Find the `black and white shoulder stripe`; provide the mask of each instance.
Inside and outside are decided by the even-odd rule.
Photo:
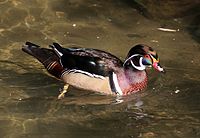
[[[118,95],[123,95],[123,93],[119,85],[118,78],[117,79],[117,74],[113,72],[110,74],[110,78],[109,76],[111,90],[117,94]]]
[[[90,73],[82,70],[74,69],[69,69],[71,70],[66,70],[62,73],[61,77],[62,76],[65,74],[76,73],[80,73],[88,76],[92,78],[96,78],[103,79],[104,81],[105,77],[100,75]]]

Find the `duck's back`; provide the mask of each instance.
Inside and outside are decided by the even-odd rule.
[[[60,49],[57,47],[58,51],[62,53],[60,59],[61,57],[61,63],[64,68],[69,71],[71,70],[75,70],[84,71],[95,75],[108,76],[109,73],[116,70],[117,68],[122,67],[123,64],[121,60],[115,56],[107,52],[101,50],[86,48],[76,48],[78,47],[64,48]]]

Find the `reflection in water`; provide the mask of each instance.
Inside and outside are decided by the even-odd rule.
[[[112,0],[104,2],[87,0],[66,1],[62,0],[42,1],[33,0],[29,1],[2,0],[0,3],[1,18],[0,33],[1,48],[0,46],[0,83],[1,87],[0,92],[0,137],[73,137],[140,137],[144,138],[157,137],[178,137],[185,138],[192,137],[196,138],[200,136],[200,118],[199,101],[200,77],[199,73],[200,61],[198,37],[192,38],[199,35],[199,21],[196,15],[179,18],[168,18],[168,20],[160,20],[154,21],[147,18],[134,9],[137,5],[130,5],[121,1],[114,1]],[[159,74],[152,70],[148,70],[149,76],[149,85],[147,89],[135,95],[124,97],[116,97],[100,95],[86,91],[80,91],[72,87],[64,100],[56,100],[60,88],[63,86],[62,82],[48,76],[42,65],[32,58],[21,52],[21,45],[26,41],[31,41],[46,47],[50,44],[55,41],[67,46],[78,46],[94,48],[105,50],[114,54],[121,58],[125,57],[128,50],[137,43],[144,43],[154,47],[159,54],[162,63],[167,70],[167,74],[163,75]],[[172,32],[160,31],[158,28],[164,28],[180,31]],[[149,8],[148,13],[153,8]]]

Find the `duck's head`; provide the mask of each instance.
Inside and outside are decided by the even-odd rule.
[[[159,59],[157,54],[156,51],[155,51],[150,47],[146,45],[138,44],[140,45],[137,45],[131,48],[127,56],[127,57],[124,62],[124,67],[131,67],[137,70],[144,70],[148,67],[152,67],[157,70],[157,71],[162,72],[164,73],[165,71],[161,66],[159,62]]]

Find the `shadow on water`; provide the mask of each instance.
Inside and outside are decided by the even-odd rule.
[[[198,15],[193,19],[192,20],[191,24],[188,26],[188,29],[191,34],[196,41],[200,42],[200,14]]]
[[[45,137],[51,138],[60,137],[77,138],[75,137],[107,138],[114,137],[147,138],[155,138],[159,137],[164,138],[178,137],[185,138],[198,138],[200,135],[200,105],[199,101],[200,77],[199,72],[200,64],[199,45],[198,41],[199,31],[199,15],[190,17],[191,14],[196,12],[196,8],[190,10],[191,2],[187,2],[189,6],[183,2],[182,6],[186,6],[187,11],[192,10],[186,17],[182,14],[184,8],[179,7],[173,12],[167,12],[166,4],[157,3],[154,7],[150,2],[145,5],[140,1],[121,0],[117,1],[111,0],[107,1],[79,0],[72,1],[56,0],[49,1],[43,0],[39,2],[34,0],[30,1],[13,1],[0,1],[0,12],[6,14],[0,14],[2,23],[0,26],[0,39],[1,43],[0,54],[0,137],[26,138]],[[149,78],[149,85],[144,91],[130,96],[122,97],[117,97],[101,95],[93,92],[79,90],[71,87],[65,98],[61,100],[57,100],[59,89],[63,86],[62,82],[49,76],[42,66],[35,60],[21,51],[21,45],[26,41],[33,41],[45,48],[54,41],[60,42],[65,47],[72,45],[95,48],[105,50],[114,54],[123,59],[131,46],[140,43],[144,43],[154,47],[158,53],[162,64],[167,70],[167,74],[159,74],[153,70],[148,70]],[[153,9],[160,10],[158,4],[166,9],[162,11],[162,15],[169,20],[159,19],[158,12],[155,15]],[[174,30],[174,32],[158,31],[159,26]],[[178,0],[169,4],[178,4]],[[157,20],[151,20],[151,17],[158,18]]]

